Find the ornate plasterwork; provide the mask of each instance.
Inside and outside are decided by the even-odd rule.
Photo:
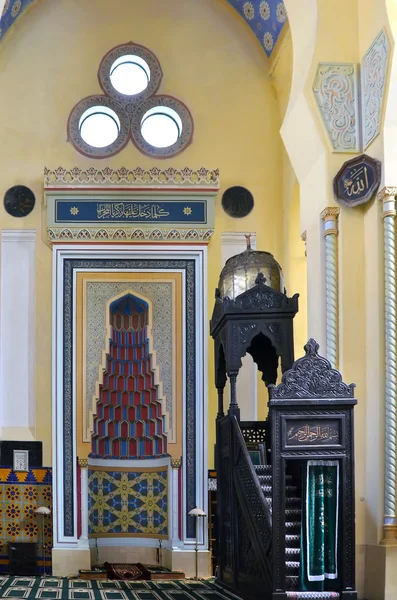
[[[389,45],[385,31],[382,29],[362,59],[361,68],[362,120],[362,130],[364,150],[366,149],[380,132],[380,126],[385,85],[386,80],[389,50]]]
[[[333,151],[338,152],[358,152],[360,147],[358,124],[359,120],[357,73],[356,65],[352,63],[319,63],[313,87],[314,95],[320,111]]]
[[[203,241],[208,242],[214,233],[214,229],[134,229],[120,228],[116,229],[112,228],[53,228],[47,228],[48,241],[52,243],[63,241],[99,241],[103,242],[126,241],[155,241],[159,242],[166,241],[174,241],[192,242]]]
[[[165,186],[169,185],[178,186],[202,186],[219,187],[219,169],[210,170],[204,167],[193,169],[186,167],[180,170],[170,167],[166,169],[160,169],[156,167],[149,169],[143,169],[139,167],[132,169],[125,168],[115,169],[108,167],[101,169],[91,167],[85,170],[75,167],[69,170],[60,166],[53,170],[44,168],[44,186],[52,188],[64,188],[69,185],[82,187],[89,185],[127,187],[134,185],[153,186]]]

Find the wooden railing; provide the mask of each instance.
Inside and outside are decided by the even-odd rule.
[[[252,438],[252,428],[248,434],[248,426],[241,430],[236,416],[228,415],[219,419],[217,423],[218,501],[218,522],[220,526],[218,533],[218,582],[229,589],[242,593],[246,599],[255,600],[270,597],[272,586],[271,540],[272,536],[270,511],[266,502],[246,446],[243,432]],[[261,431],[261,443],[265,441],[263,430],[254,423],[257,435]]]

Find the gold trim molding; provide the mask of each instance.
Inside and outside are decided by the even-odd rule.
[[[50,244],[67,241],[80,242],[94,241],[95,242],[140,242],[144,241],[157,242],[187,242],[191,243],[202,242],[208,243],[214,233],[214,229],[152,229],[108,228],[54,228],[47,228],[48,240]]]
[[[44,187],[86,186],[90,185],[99,186],[115,186],[119,187],[140,186],[150,186],[154,185],[163,187],[174,186],[219,186],[219,169],[210,170],[204,167],[195,170],[187,167],[181,170],[177,170],[171,167],[164,170],[154,167],[148,170],[138,167],[131,170],[124,167],[117,170],[107,167],[101,170],[91,167],[85,170],[75,167],[69,170],[60,166],[53,170],[44,168]]]
[[[171,465],[172,469],[180,469],[182,465],[182,458],[178,459],[171,459]]]

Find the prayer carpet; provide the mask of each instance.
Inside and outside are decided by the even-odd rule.
[[[151,581],[86,580],[49,577],[22,577],[0,576],[0,599],[57,600],[237,600],[238,596],[225,592],[209,580]]]

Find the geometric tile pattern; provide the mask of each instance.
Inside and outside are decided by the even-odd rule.
[[[41,517],[33,511],[40,506],[49,507],[52,514],[52,475],[51,468],[41,468],[31,469],[27,472],[16,472],[6,468],[0,468],[0,573],[9,571],[8,548],[8,542],[28,542],[37,544],[36,553],[39,571],[43,570],[43,561],[41,541]],[[51,564],[52,534],[52,516],[44,517],[46,572],[50,572]]]
[[[11,28],[14,23],[20,16],[23,12],[34,0],[6,0],[5,3],[2,16],[0,22],[0,40],[4,37],[5,33]]]
[[[110,298],[117,296],[121,293],[131,291],[147,298],[151,302],[152,314],[152,336],[153,346],[156,351],[157,364],[161,366],[161,380],[163,384],[163,391],[166,398],[167,409],[170,419],[170,428],[172,424],[172,399],[175,394],[173,387],[173,350],[172,346],[173,334],[173,289],[171,281],[151,282],[142,281],[112,282],[87,282],[86,293],[86,322],[85,326],[86,346],[86,416],[85,429],[90,429],[90,411],[96,409],[92,402],[96,392],[96,384],[98,376],[98,366],[101,362],[105,339],[106,323],[106,305]]]
[[[231,6],[235,8],[244,21],[250,26],[268,57],[270,57],[282,30],[287,19],[286,9],[282,0],[227,0]],[[0,23],[0,41],[28,6],[36,0],[6,0],[5,5]]]
[[[277,0],[252,0],[248,1],[240,0],[227,0],[230,4],[248,24],[256,36],[268,57],[270,57],[282,30],[287,20],[287,12],[283,1]]]
[[[122,471],[101,469],[88,471],[88,505],[89,533],[91,537],[141,537],[161,539],[168,537],[168,514],[167,497],[168,493],[167,474],[167,468],[163,468],[155,470],[148,468],[146,473],[126,469]]]
[[[83,580],[79,579],[27,577],[0,577],[0,598],[5,598],[55,600],[226,600],[239,599],[236,595],[229,594],[221,589],[209,580],[147,581]]]
[[[141,458],[165,453],[167,440],[163,430],[162,404],[159,395],[159,374],[153,362],[153,356],[150,349],[148,322],[149,316],[149,305],[129,292],[110,305],[109,312],[110,337],[106,357],[106,366],[102,373],[93,421],[93,432],[91,438],[92,457],[101,458]]]

